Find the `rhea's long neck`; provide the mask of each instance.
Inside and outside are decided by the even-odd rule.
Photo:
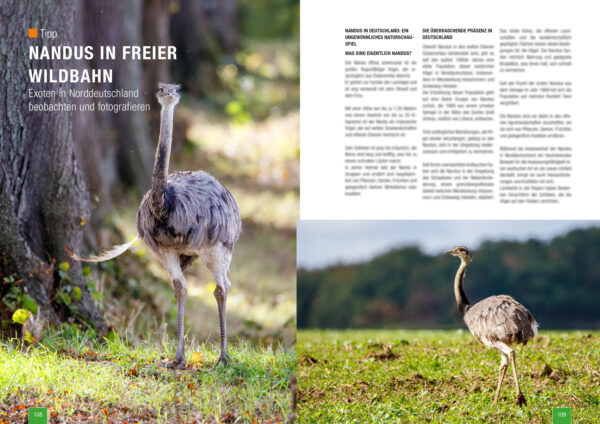
[[[458,308],[463,317],[467,310],[470,305],[468,300],[464,292],[463,288],[463,284],[465,273],[468,263],[464,261],[461,261],[461,264],[456,274],[454,288],[455,296]]]
[[[166,188],[166,181],[168,172],[172,141],[173,119],[175,104],[171,105],[163,105],[161,112],[161,120],[158,146],[156,152],[152,177],[151,189],[152,195],[152,205],[156,213],[160,213],[163,205],[163,198]]]

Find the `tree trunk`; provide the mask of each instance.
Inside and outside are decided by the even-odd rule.
[[[31,87],[28,76],[28,68],[56,69],[65,65],[48,61],[30,61],[28,51],[29,45],[56,44],[73,44],[76,2],[72,0],[55,1],[45,0],[36,1],[4,0],[0,12],[0,85],[0,228],[0,278],[16,277],[21,288],[35,300],[43,317],[54,323],[72,313],[54,302],[60,279],[54,265],[66,260],[65,245],[78,251],[81,241],[82,229],[89,215],[88,194],[73,151],[71,114],[67,112],[33,112],[28,110],[29,103],[51,102],[47,99],[38,101],[27,96],[28,88],[52,90],[58,87],[45,82]],[[79,263],[72,263],[68,275],[70,285],[81,288],[82,297],[72,305],[80,316],[98,329],[101,334],[106,332],[107,327],[87,289]],[[26,38],[29,27],[52,29],[59,34],[59,40],[32,39]],[[1,284],[0,293],[3,296],[10,284]],[[68,90],[70,84],[62,84],[62,88]]]
[[[173,15],[171,23],[171,37],[178,50],[178,62],[176,63],[175,74],[178,80],[185,83],[188,90],[195,94],[204,94],[219,84],[216,72],[223,52],[232,53],[239,43],[239,36],[237,26],[237,4],[235,0],[178,0],[179,12]]]
[[[75,118],[75,132],[78,157],[82,160],[84,173],[92,191],[102,195],[107,209],[111,206],[110,195],[114,193],[115,182],[119,181],[142,192],[148,187],[152,170],[154,148],[150,138],[148,119],[144,112],[123,112],[117,113],[96,111],[77,114]],[[105,98],[101,101],[117,103],[126,102],[144,103],[146,99],[143,82],[142,61],[122,60],[120,54],[123,45],[142,45],[142,0],[119,1],[115,0],[97,0],[78,3],[78,43],[93,46],[96,53],[104,45],[116,46],[117,60],[101,60],[97,53],[87,64],[90,68],[109,67],[113,69],[113,83],[91,84],[89,88],[113,90],[117,88],[128,90],[140,89],[140,98]]]
[[[149,45],[170,45],[170,20],[169,5],[171,0],[146,0],[144,4],[143,15],[143,24],[142,31],[144,44]],[[146,101],[154,106],[157,104],[155,95],[157,88],[159,82],[172,83],[169,68],[169,61],[147,61],[143,63],[144,79],[144,85],[146,96]],[[160,107],[152,107],[150,120],[152,128],[153,139],[158,139],[160,116]]]

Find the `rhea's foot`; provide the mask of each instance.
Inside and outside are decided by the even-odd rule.
[[[517,395],[516,401],[516,405],[518,406],[522,406],[527,404],[527,402],[524,396],[520,391]]]
[[[182,358],[177,358],[173,361],[170,361],[166,363],[166,367],[172,369],[181,369],[186,368],[186,361],[185,357],[180,357]]]
[[[231,357],[228,351],[223,351],[225,352],[222,352],[215,366],[216,367],[220,365],[227,366],[231,361]]]

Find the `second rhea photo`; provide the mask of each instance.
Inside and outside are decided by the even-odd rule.
[[[598,333],[600,273],[600,221],[300,221],[298,225],[298,411],[301,422],[429,422],[433,415],[441,422],[491,421],[496,422],[546,422],[548,409],[562,405],[580,405],[577,415],[592,421],[600,411],[597,394]]]

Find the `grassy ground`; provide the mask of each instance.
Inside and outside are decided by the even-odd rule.
[[[478,344],[467,331],[360,331],[298,331],[299,423],[335,422],[339,423],[424,422],[449,423],[478,422],[503,423],[552,423],[552,407],[571,407],[573,423],[596,423],[600,414],[600,332],[560,331],[546,331],[516,352],[520,384],[529,404],[521,408],[514,406],[514,387],[511,370],[507,372],[498,405],[492,408],[500,360],[499,354]],[[546,364],[555,372],[550,375],[543,371]]]
[[[154,422],[174,423],[179,422],[265,422],[284,422],[290,411],[289,376],[295,365],[295,353],[287,351],[252,347],[246,342],[234,342],[230,348],[233,359],[231,366],[213,367],[219,355],[217,347],[194,344],[187,347],[188,369],[175,371],[163,368],[163,359],[173,357],[175,342],[165,340],[163,344],[141,343],[134,347],[116,337],[100,345],[90,333],[81,333],[66,325],[62,331],[46,338],[41,345],[21,349],[15,341],[3,341],[0,345],[0,423],[26,422],[27,407],[48,407],[49,422],[109,422],[113,423]]]

